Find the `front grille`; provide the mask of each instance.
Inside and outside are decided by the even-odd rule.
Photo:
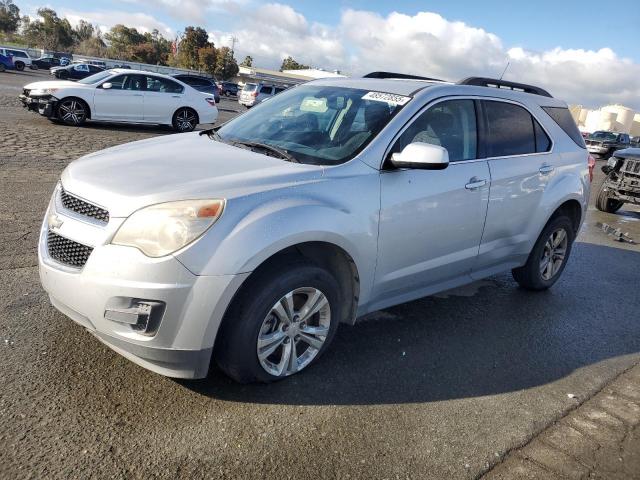
[[[75,267],[81,267],[85,265],[89,257],[92,252],[93,248],[73,241],[49,231],[47,234],[47,247],[50,257],[61,263]]]
[[[104,223],[109,223],[109,212],[106,210],[78,198],[68,193],[62,188],[60,193],[62,205],[67,209],[82,215],[93,218]]]
[[[640,160],[638,160],[626,159],[622,169],[623,170],[628,173],[636,174],[640,174]]]

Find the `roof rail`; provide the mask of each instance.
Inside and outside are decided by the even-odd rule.
[[[470,85],[488,87],[508,89],[515,91],[520,91],[532,94],[553,98],[549,92],[539,87],[521,83],[483,77],[468,77],[458,82],[459,85]]]
[[[413,79],[417,80],[438,81],[444,81],[439,79],[420,76],[408,74],[388,72],[384,71],[376,71],[367,74],[362,77],[365,78],[388,79]]]

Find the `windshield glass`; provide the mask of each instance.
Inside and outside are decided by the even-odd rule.
[[[112,72],[104,71],[105,72],[100,72],[77,81],[77,83],[84,84],[94,84],[99,82],[113,75],[113,73]]]
[[[255,107],[246,113],[230,121],[217,131],[222,141],[263,143],[283,150],[300,162],[321,165],[333,165],[342,163],[352,158],[370,142],[411,97],[349,88],[303,85],[288,90]]]
[[[617,137],[616,133],[601,131],[597,131],[592,134],[589,138],[590,139],[596,140],[611,141],[616,141]]]

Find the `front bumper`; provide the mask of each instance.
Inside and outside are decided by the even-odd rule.
[[[52,303],[57,309],[83,327],[112,349],[139,365],[162,375],[181,378],[202,378],[207,374],[217,331],[228,305],[237,289],[248,275],[197,276],[191,272],[172,256],[156,259],[147,257],[135,248],[112,245],[108,242],[124,219],[112,218],[105,227],[80,221],[75,215],[58,206],[53,200],[42,225],[38,252],[40,280]],[[160,323],[150,336],[135,329],[128,323],[121,323],[104,318],[110,306],[125,299],[139,299],[165,303]],[[46,235],[50,229],[59,235],[94,248],[83,268],[74,268],[58,262],[49,255]],[[58,226],[49,226],[49,213],[57,214]]]
[[[56,104],[58,100],[54,97],[50,96],[44,96],[38,97],[21,94],[18,98],[26,109],[33,111],[35,111],[42,115],[50,118],[50,117],[54,116]]]

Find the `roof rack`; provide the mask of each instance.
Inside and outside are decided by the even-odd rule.
[[[420,76],[408,74],[388,72],[384,71],[377,71],[366,74],[363,78],[389,79],[411,79],[418,80],[437,81],[439,82],[444,81],[439,79]]]
[[[468,85],[488,87],[505,89],[509,89],[515,91],[519,91],[553,98],[549,92],[539,87],[521,83],[483,77],[468,77],[458,82],[459,85]]]

